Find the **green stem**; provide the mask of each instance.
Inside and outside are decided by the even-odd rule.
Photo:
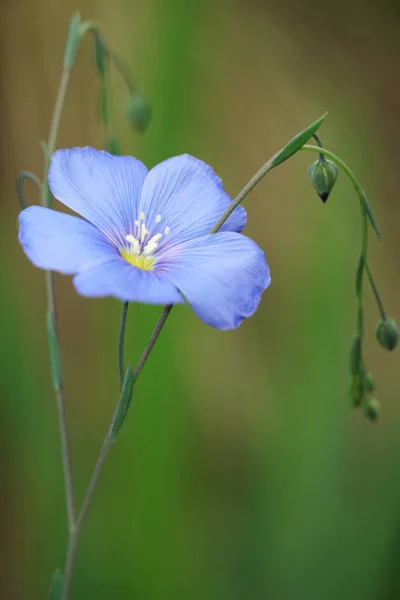
[[[317,133],[314,133],[312,137],[314,138],[319,148],[323,148],[322,140],[321,139],[318,135]],[[322,153],[319,153],[319,157],[321,161],[325,161],[324,156]]]
[[[323,148],[310,145],[304,145],[301,150],[317,152],[326,156],[333,160],[337,165],[341,167],[351,180],[355,188],[360,201],[361,211],[361,254],[365,267],[367,264],[368,229],[368,216],[365,204],[365,193],[349,167],[336,155],[330,151]],[[364,332],[363,321],[363,303],[362,296],[363,274],[362,272],[360,280],[360,286],[357,295],[357,333],[361,340],[362,340]]]
[[[74,568],[75,566],[79,540],[96,487],[106,459],[113,444],[112,433],[115,421],[117,417],[119,409],[119,402],[117,402],[105,437],[89,484],[76,523],[75,528],[70,538],[65,568],[64,571],[65,583],[63,591],[62,600],[67,600],[70,593]],[[125,302],[122,310],[118,349],[118,357],[120,381],[121,390],[123,381],[124,345],[127,316],[129,303]]]
[[[41,194],[41,183],[39,179],[35,174],[28,171],[23,171],[18,175],[16,184],[17,190],[17,196],[20,204],[21,210],[24,210],[28,205],[25,198],[24,190],[24,186],[25,180],[29,180],[36,185]]]
[[[367,262],[365,266],[371,287],[375,296],[377,303],[382,319],[384,321],[387,317],[386,313],[383,306],[379,293],[376,286],[369,266]]]
[[[119,339],[118,350],[118,362],[119,370],[120,388],[120,392],[122,389],[124,378],[124,340],[126,324],[127,314],[128,312],[129,302],[124,302],[121,318]]]
[[[65,400],[62,382],[61,367],[60,368],[60,385],[56,392],[56,396],[59,420],[59,424],[63,467],[64,474],[69,536],[71,537],[75,529],[75,507],[70,450],[69,438],[66,414]],[[70,70],[64,68],[61,78],[50,129],[47,145],[48,155],[50,156],[55,150],[60,121],[68,86],[70,74]],[[51,271],[46,271],[45,276],[47,303],[48,310],[52,316],[55,328],[58,343],[58,329],[55,292],[54,286],[53,275]],[[48,205],[48,183],[47,183],[49,164],[46,157],[41,190],[41,203],[44,207]]]

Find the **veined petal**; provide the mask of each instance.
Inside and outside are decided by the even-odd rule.
[[[146,167],[138,160],[132,157],[124,156],[114,156],[104,151],[98,151],[89,147],[58,150],[52,156],[49,172],[49,186],[54,196],[65,205],[85,218],[99,229],[117,246],[124,242],[126,234],[131,233],[136,214],[142,186],[147,173]]]
[[[243,320],[253,315],[260,301],[261,295],[270,283],[270,273],[263,252],[256,243],[241,234],[229,232],[224,232],[197,238],[166,251],[157,263],[156,272],[164,273],[176,286],[187,300],[199,318],[208,324],[219,329],[227,330],[238,327]]]
[[[78,273],[74,278],[74,284],[76,289],[81,295],[91,297],[115,297],[125,302],[134,301],[149,304],[171,304],[184,302],[182,296],[170,280],[162,274],[142,270],[127,263],[121,256],[115,259]]]
[[[140,202],[140,212],[144,214],[147,227],[151,228],[152,234],[168,232],[160,242],[159,246],[181,243],[187,240],[208,234],[219,218],[232,201],[224,189],[221,181],[210,166],[199,160],[189,155],[182,155],[165,160],[150,170],[144,181]],[[220,231],[242,231],[246,222],[246,212],[242,207],[238,207],[232,214],[223,226]]]
[[[32,206],[20,212],[19,219],[20,223],[19,240],[25,253],[34,265],[43,269],[52,270],[65,274],[75,274],[81,269],[98,264],[118,255],[118,251],[109,243],[95,226],[81,218],[61,213],[51,209],[38,206]]]

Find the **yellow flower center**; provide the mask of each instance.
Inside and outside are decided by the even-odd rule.
[[[157,249],[160,239],[170,231],[169,227],[165,227],[164,234],[158,233],[147,239],[150,233],[144,222],[145,215],[142,211],[139,216],[139,220],[134,220],[134,234],[128,234],[125,238],[128,243],[128,245],[119,249],[121,256],[131,265],[140,269],[148,271],[152,271],[156,260],[154,254]],[[161,215],[156,215],[156,221],[157,225],[161,220]]]

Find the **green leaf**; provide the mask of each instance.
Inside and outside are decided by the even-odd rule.
[[[64,587],[65,581],[63,573],[57,568],[53,575],[49,598],[51,600],[61,600],[62,595]]]
[[[380,239],[380,232],[370,206],[368,202],[367,198],[364,192],[362,194],[362,200],[369,220],[378,238],[379,241]]]
[[[132,398],[133,394],[134,380],[134,374],[131,366],[128,366],[125,376],[120,396],[118,402],[118,412],[116,417],[114,423],[110,436],[110,441],[115,441],[116,438],[124,422],[128,412]]]
[[[61,375],[60,362],[59,347],[55,324],[54,315],[50,312],[48,312],[46,318],[46,325],[49,349],[52,379],[53,385],[55,390],[59,389],[61,385]]]
[[[362,281],[364,270],[364,260],[362,255],[360,255],[357,265],[356,269],[355,278],[355,284],[356,296],[360,296],[362,289]]]
[[[106,72],[106,62],[108,59],[108,52],[106,47],[103,42],[102,37],[98,30],[95,29],[93,30],[94,40],[95,62],[100,75],[104,80]]]
[[[81,32],[80,28],[81,20],[79,12],[77,12],[72,18],[70,22],[69,30],[64,56],[64,60],[63,65],[65,69],[70,69],[73,65],[76,55],[78,47],[81,37]]]
[[[324,120],[328,113],[326,113],[298,134],[288,142],[288,144],[278,152],[275,156],[272,161],[272,167],[275,167],[281,164],[302,148],[302,147],[312,136],[318,129]]]
[[[106,125],[110,124],[111,112],[111,99],[110,95],[109,90],[105,82],[101,87],[100,91],[99,108],[99,117],[100,121]]]

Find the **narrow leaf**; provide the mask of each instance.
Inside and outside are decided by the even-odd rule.
[[[94,38],[94,42],[95,62],[100,75],[104,80],[106,71],[106,61],[108,58],[108,52],[103,42],[101,35],[97,29],[94,29],[93,32]]]
[[[41,145],[44,155],[46,173],[48,172],[50,164],[51,157],[50,156],[49,150],[46,142],[42,140]],[[44,206],[51,208],[52,204],[52,195],[49,186],[48,187],[48,182],[43,182],[42,186],[43,185],[46,185],[46,194]]]
[[[29,180],[37,186],[40,193],[41,189],[41,183],[38,177],[33,173],[29,171],[23,171],[18,174],[16,184],[17,192],[17,196],[20,204],[21,210],[25,209],[28,205],[25,197],[24,188],[24,184],[26,180]]]
[[[53,574],[52,582],[50,590],[50,597],[49,595],[50,600],[61,600],[62,595],[64,587],[65,581],[63,573],[58,569]]]
[[[288,143],[285,147],[278,151],[272,161],[272,167],[276,167],[285,161],[302,148],[302,147],[312,136],[318,129],[324,120],[328,113],[326,113],[305,129],[299,133],[293,138]]]
[[[46,318],[46,324],[50,357],[51,370],[52,378],[53,385],[55,390],[59,390],[61,383],[61,373],[60,364],[59,347],[54,318],[54,315],[50,312],[48,312]]]
[[[131,366],[128,366],[125,376],[119,400],[118,401],[118,412],[116,417],[114,423],[110,436],[111,441],[115,441],[116,438],[124,422],[128,412],[132,398],[133,394],[134,380],[134,375]]]
[[[77,12],[72,18],[70,22],[69,30],[64,56],[64,60],[63,64],[65,69],[70,69],[73,65],[81,36],[81,32],[80,28],[81,20],[79,12]]]
[[[370,206],[368,202],[367,198],[364,192],[363,191],[362,197],[363,203],[371,225],[373,228],[378,238],[379,241],[380,239],[380,232]]]
[[[362,281],[364,270],[364,260],[362,255],[360,255],[356,269],[355,278],[355,285],[356,295],[359,297],[361,293],[362,289]]]

